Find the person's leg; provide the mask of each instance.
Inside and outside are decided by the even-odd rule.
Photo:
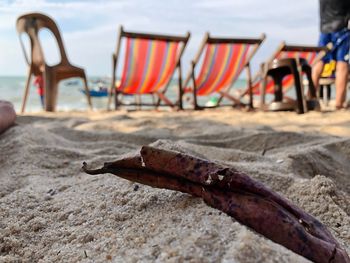
[[[16,118],[16,114],[12,104],[9,102],[0,100],[0,134],[13,124]]]
[[[45,107],[45,106],[44,102],[45,104],[44,95],[40,95],[40,99],[43,111]]]
[[[338,46],[336,49],[336,62],[337,60],[336,69],[336,78],[335,82],[336,90],[336,108],[341,109],[344,105],[346,98],[347,87],[349,71],[348,65],[349,61],[350,41],[350,31],[346,30],[339,31],[334,34],[337,40]]]
[[[328,63],[332,58],[332,54],[330,53],[328,53],[319,61],[312,67],[312,78],[316,92],[318,95],[319,87],[319,82],[325,63]],[[321,33],[320,36],[318,45],[321,47],[325,47],[329,43],[332,41],[331,36],[333,35],[329,34]]]
[[[336,67],[336,78],[335,82],[336,90],[336,108],[338,109],[343,108],[346,97],[348,78],[348,63],[343,61],[338,61]]]
[[[318,95],[319,87],[319,82],[321,75],[322,72],[324,67],[324,62],[321,60],[315,64],[312,68],[312,78],[316,92]]]

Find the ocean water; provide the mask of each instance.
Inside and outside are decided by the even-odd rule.
[[[88,109],[88,106],[86,98],[82,91],[83,87],[82,81],[78,79],[68,79],[60,82],[58,90],[57,109],[59,111],[65,111],[78,110],[80,111]],[[9,101],[13,103],[17,112],[20,112],[24,91],[26,77],[18,76],[19,77],[11,76],[0,76],[0,99]],[[42,111],[42,108],[39,95],[37,94],[35,85],[31,84],[30,90],[26,106],[26,112],[35,112]],[[107,105],[107,97],[93,97],[92,101],[94,109],[106,109]],[[167,97],[174,101],[177,99],[177,81],[173,80],[168,87]],[[95,77],[89,78],[89,88],[93,88],[97,86],[100,79],[104,80],[107,87],[110,85],[106,79],[107,78]],[[246,87],[246,81],[242,79],[237,81],[234,85],[233,90],[234,92]],[[198,99],[200,103],[205,103],[212,98],[202,97]],[[151,102],[151,97],[145,96],[142,101]],[[126,98],[126,101],[134,102],[134,98],[131,96]],[[185,98],[184,102],[185,106],[189,106],[187,101]]]
[[[58,97],[57,110],[61,111],[80,110],[84,110],[88,108],[87,100],[81,89],[83,89],[83,85],[81,80],[77,79],[70,79],[67,81],[65,80],[60,82],[58,92]],[[26,79],[26,77],[2,76],[0,78],[0,99],[7,100],[13,103],[15,107],[16,111],[20,111],[23,95],[24,97],[24,90]],[[39,95],[38,94],[35,86],[31,84],[27,102],[26,107],[26,112],[33,112],[42,111],[42,108]],[[95,108],[106,108],[107,100],[106,98],[101,98],[99,99],[93,99],[93,104]],[[94,86],[93,81],[98,78],[93,78],[89,80],[89,87]]]

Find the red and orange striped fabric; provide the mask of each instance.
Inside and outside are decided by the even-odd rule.
[[[247,62],[255,45],[249,44],[240,44],[236,43],[232,44],[213,44],[211,43],[206,45],[206,50],[201,69],[199,74],[195,81],[197,89],[197,95],[205,96],[215,92],[218,92],[230,86],[239,77]]]
[[[275,57],[276,59],[293,58],[303,58],[307,61],[309,65],[313,64],[317,56],[317,52],[315,51],[283,51],[283,50],[278,53],[277,53]],[[288,75],[283,79],[282,84],[284,90],[287,90],[294,85],[294,79],[292,75]],[[270,94],[274,93],[274,84],[273,80],[269,80],[267,83],[266,88],[266,94]],[[259,82],[253,84],[253,93],[257,95],[261,94],[260,93],[260,82],[261,80],[257,81]]]
[[[170,80],[176,67],[177,60],[180,48],[181,45],[177,42],[171,42],[159,40],[155,40],[132,38],[126,38],[126,47],[124,67],[120,84],[117,88],[120,92],[128,94],[147,94],[156,92],[165,87]]]
[[[276,59],[291,58],[301,58],[305,59],[308,63],[310,65],[312,65],[314,63],[315,59],[317,56],[317,52],[305,51],[281,51],[276,55]]]

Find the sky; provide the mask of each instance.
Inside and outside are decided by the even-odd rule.
[[[319,13],[318,0],[84,0],[0,0],[0,76],[9,75],[25,76],[27,68],[15,26],[17,17],[23,13],[34,12],[41,12],[53,18],[59,26],[70,62],[85,69],[88,76],[111,76],[111,61],[112,54],[115,50],[119,26],[123,24],[125,31],[148,32],[153,33],[183,35],[190,31],[191,37],[184,53],[182,65],[185,74],[188,70],[190,63],[197,51],[205,32],[209,31],[212,36],[229,37],[259,37],[263,32],[268,36],[252,61],[253,71],[257,69],[262,62],[266,60],[277,47],[282,40],[290,44],[317,45],[319,30]],[[48,32],[42,31],[39,36],[43,39],[44,53],[50,64],[55,64],[58,60],[58,54]]]

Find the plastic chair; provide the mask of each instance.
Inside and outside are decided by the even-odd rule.
[[[87,84],[87,81],[84,69],[72,65],[69,61],[67,57],[59,30],[55,22],[49,17],[40,13],[30,13],[20,16],[17,20],[16,26],[19,37],[22,33],[26,33],[29,36],[31,45],[31,53],[30,61],[26,53],[21,37],[20,38],[21,45],[28,65],[28,74],[25,87],[25,91],[22,103],[21,112],[24,112],[28,95],[30,83],[32,75],[37,76],[42,75],[44,80],[44,94],[45,98],[44,109],[47,111],[55,111],[57,102],[58,84],[60,80],[75,77],[83,78],[84,86],[86,93],[87,99],[90,109],[92,109],[92,105]],[[57,42],[60,54],[60,62],[56,65],[51,66],[46,63],[44,55],[38,35],[40,29],[45,28],[52,32]]]
[[[288,110],[296,110],[297,113],[301,114],[306,112],[309,110],[316,110],[320,108],[318,102],[315,88],[312,81],[311,72],[311,68],[306,59],[300,58],[297,59],[293,58],[285,58],[283,59],[276,59],[267,65],[266,73],[265,74],[261,92],[261,108],[273,111]],[[296,100],[284,100],[283,80],[287,77],[292,79],[294,84],[296,92]],[[265,106],[265,97],[266,87],[268,83],[268,77],[272,77],[274,84],[274,101]],[[306,75],[308,82],[308,99],[304,91],[304,87],[302,81],[302,74]]]
[[[265,94],[274,94],[275,90],[275,86],[273,81],[271,79],[266,83],[264,91],[261,91],[263,81],[266,71],[267,65],[272,64],[275,59],[284,59],[291,58],[298,59],[303,58],[311,67],[315,64],[325,56],[329,49],[328,47],[306,46],[300,45],[288,45],[284,42],[282,42],[266,63],[261,64],[261,69],[252,79],[253,95],[261,96],[260,99],[260,103],[263,101],[265,104]],[[286,94],[294,85],[294,79],[292,75],[284,77],[282,85],[283,85],[283,93]],[[248,90],[242,93],[242,97],[248,94]],[[260,105],[261,108],[265,105]]]

